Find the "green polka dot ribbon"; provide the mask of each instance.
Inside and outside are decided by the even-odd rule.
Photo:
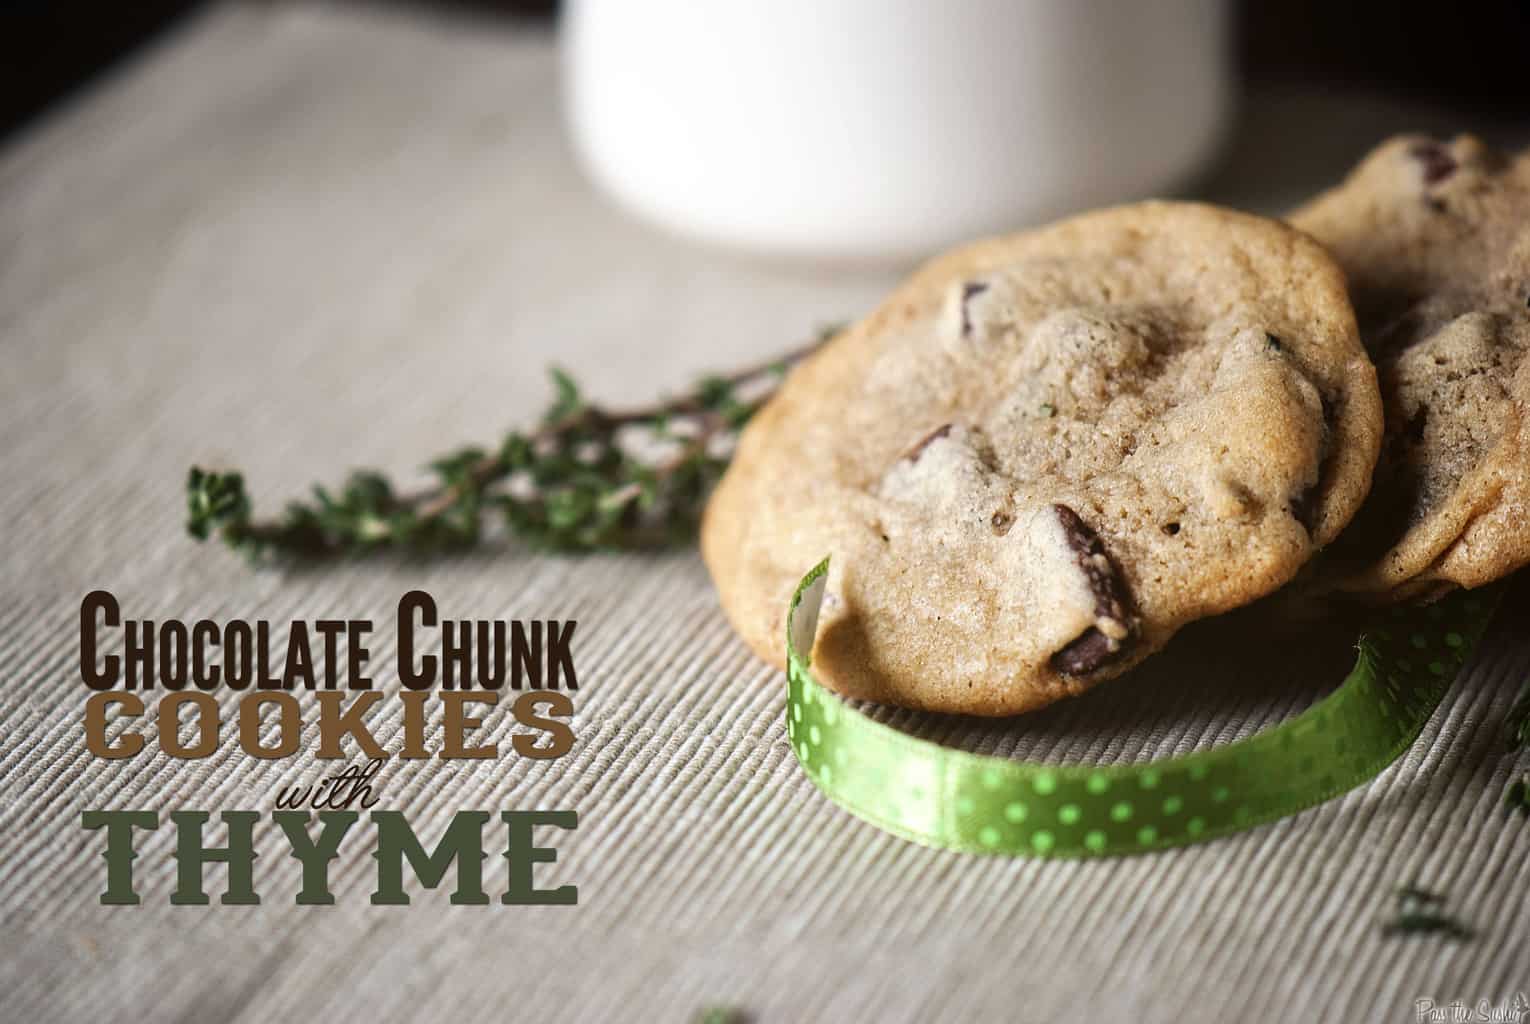
[[[1389,765],[1415,740],[1489,620],[1495,597],[1464,591],[1425,607],[1391,609],[1358,639],[1356,665],[1336,690],[1296,717],[1240,741],[1179,757],[1114,766],[1052,765],[976,755],[909,736],[867,716],[814,680],[809,660],[829,566],[827,558],[804,577],[793,598],[787,622],[788,688],[786,723],[789,741],[804,771],[829,798],[859,817],[897,835],[933,846],[982,853],[1052,857],[1116,856],[1185,845],[1244,830],[1314,806],[1369,780]]]

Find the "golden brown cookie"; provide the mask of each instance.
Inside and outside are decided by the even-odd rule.
[[[1119,674],[1160,647],[1185,623],[1246,603],[1282,585],[1348,522],[1367,490],[1382,426],[1374,370],[1363,354],[1341,273],[1317,244],[1277,222],[1201,204],[1146,203],[1089,214],[1029,233],[979,242],[931,261],[866,318],[798,367],[744,433],[736,457],[707,509],[701,545],[730,621],[761,657],[784,664],[783,614],[798,577],[827,554],[833,559],[813,657],[815,675],[842,694],[917,708],[990,715],[1024,712]]]
[[[1465,135],[1448,143],[1411,135],[1390,140],[1368,155],[1343,184],[1300,209],[1291,221],[1327,245],[1348,274],[1364,340],[1378,368],[1386,416],[1385,438],[1372,494],[1353,526],[1320,568],[1319,583],[1373,598],[1400,599],[1488,583],[1530,562],[1530,358],[1530,177],[1530,152],[1512,159]]]

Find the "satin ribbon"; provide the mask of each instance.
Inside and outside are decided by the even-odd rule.
[[[932,846],[979,853],[1049,857],[1109,857],[1187,845],[1246,830],[1314,806],[1374,778],[1414,742],[1491,618],[1497,595],[1461,591],[1426,607],[1399,607],[1383,613],[1359,638],[1357,663],[1337,689],[1301,714],[1243,740],[1178,757],[1112,766],[1055,765],[976,755],[915,738],[874,720],[814,680],[809,661],[828,570],[827,558],[804,577],[794,594],[787,620],[788,690],[786,721],[788,738],[802,768],[825,795],[860,818],[899,836]]]

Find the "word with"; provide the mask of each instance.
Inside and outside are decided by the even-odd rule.
[[[369,809],[381,801],[372,793],[371,782],[380,771],[384,763],[382,759],[374,759],[364,768],[353,766],[324,779],[316,786],[283,788],[274,802],[277,809],[296,809],[306,805],[316,809],[347,810],[354,803],[359,803],[363,809]]]

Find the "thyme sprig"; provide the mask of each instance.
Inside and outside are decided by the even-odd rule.
[[[1414,885],[1401,885],[1394,891],[1395,905],[1393,918],[1383,923],[1382,934],[1388,936],[1407,934],[1434,934],[1457,941],[1466,941],[1474,937],[1475,931],[1447,913],[1444,908],[1445,896]]]
[[[613,412],[588,401],[569,374],[553,368],[554,400],[534,430],[510,432],[496,448],[463,447],[429,463],[434,483],[418,492],[400,493],[382,473],[354,471],[338,490],[315,485],[311,500],[290,502],[281,518],[255,519],[242,474],[191,468],[187,481],[188,532],[199,541],[215,537],[254,560],[302,560],[394,550],[423,554],[470,548],[483,539],[485,518],[498,514],[512,534],[538,548],[561,551],[649,548],[690,540],[698,527],[704,499],[726,466],[739,430],[774,392],[788,369],[826,341],[837,328],[825,328],[813,342],[785,356],[729,374],[705,377],[689,392],[648,407]]]

